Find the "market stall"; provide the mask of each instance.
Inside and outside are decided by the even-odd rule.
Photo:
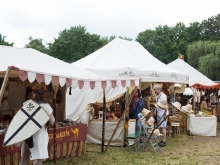
[[[83,124],[80,125],[63,127],[61,128],[56,128],[56,139],[57,151],[56,156],[57,158],[75,156],[80,156],[85,154],[85,145],[87,129],[87,125]],[[21,147],[19,146],[13,145],[5,147],[2,147],[4,136],[4,134],[0,134],[0,164],[5,165],[12,165],[10,164],[18,165],[21,157]],[[54,147],[53,134],[53,129],[51,128],[52,129],[48,129],[49,143],[48,148],[49,156],[48,160],[53,160],[54,156],[54,152],[53,145]]]
[[[119,38],[116,38],[103,47],[93,53],[89,55],[84,58],[72,63],[72,65],[88,70],[92,72],[103,76],[110,79],[115,79],[118,85],[118,79],[125,78],[129,79],[133,78],[137,78],[139,82],[135,81],[135,84],[138,88],[140,83],[146,83],[146,86],[139,89],[143,90],[149,86],[153,82],[171,82],[188,83],[188,75],[177,71],[172,69],[157,59],[152,55],[137,42],[124,40]],[[94,91],[88,90],[79,91],[77,88],[72,90],[73,95],[66,95],[67,101],[67,117],[76,120],[83,120],[85,115],[87,112],[87,104],[93,102],[102,101],[102,90],[98,90]],[[118,86],[113,89],[110,84],[107,84],[105,90],[106,96],[106,100],[114,97],[120,94],[127,92],[128,88],[125,86]],[[79,93],[83,93],[83,100],[81,97],[77,97]],[[78,110],[77,114],[71,113],[76,109]],[[121,128],[119,123],[118,128],[119,129]],[[100,137],[102,132],[99,132]],[[112,134],[115,132],[113,130]],[[117,126],[114,128],[117,129]],[[112,121],[112,125],[114,124]],[[101,126],[101,119],[100,124]],[[130,123],[129,126],[130,129]]]
[[[64,122],[66,110],[66,91],[67,87],[76,86],[80,89],[85,88],[94,88],[97,80],[100,81],[104,79],[102,77],[76,67],[69,65],[69,64],[33,49],[27,49],[25,48],[21,49],[5,46],[0,46],[1,57],[0,66],[0,85],[1,89],[0,94],[0,100],[7,99],[9,106],[9,110],[1,109],[0,112],[0,140],[1,146],[3,141],[5,132],[13,117],[26,100],[29,99],[29,96],[32,90],[36,88],[40,88],[44,90],[44,94],[45,96],[44,101],[50,104],[53,109],[54,115],[58,123],[48,130],[50,141],[48,146],[49,150],[50,159],[53,159],[56,163],[56,159],[60,157],[73,155],[77,156],[85,154],[85,142],[87,130],[87,125],[79,122]],[[1,147],[0,151],[0,161],[2,165],[9,164],[18,164],[20,157],[20,147],[13,146]],[[73,69],[76,72],[72,72]],[[7,93],[7,98],[5,94],[5,93]]]
[[[16,113],[22,105],[24,101],[28,99],[32,90],[36,88],[40,88],[44,90],[45,96],[45,101],[50,104],[53,109],[54,115],[58,121],[62,122],[62,120],[66,119],[66,93],[71,94],[71,88],[79,90],[90,90],[105,89],[107,84],[114,88],[117,86],[121,86],[125,87],[130,86],[134,86],[136,82],[140,82],[134,78],[128,79],[122,77],[119,81],[106,79],[93,73],[87,71],[73,66],[69,64],[33,49],[28,48],[21,49],[5,46],[0,46],[1,57],[0,66],[1,85],[0,100],[4,97],[4,92],[7,91],[9,97],[7,97],[10,107],[9,112]],[[55,163],[58,157],[68,155],[75,151],[75,156],[85,154],[85,142],[81,139],[78,141],[74,141],[74,137],[80,134],[76,132],[81,130],[78,128],[74,128],[75,134],[64,141],[63,141],[54,137],[60,136],[64,136],[63,133],[59,133],[59,129],[54,124],[53,133],[53,138],[49,145],[50,159],[53,151],[53,158]],[[64,123],[60,125],[67,129],[69,127]],[[85,138],[86,133],[86,129],[81,132]],[[8,122],[5,116],[0,118]],[[0,155],[7,158],[11,155]],[[6,111],[2,111],[1,114],[4,115]],[[72,110],[72,113],[76,113],[76,110]],[[82,147],[80,152],[78,147]],[[6,123],[2,124],[7,127]],[[72,145],[68,145],[70,141]]]
[[[176,60],[166,65],[178,71],[189,74],[189,86],[192,87],[193,93],[193,105],[194,110],[198,110],[199,109],[200,99],[201,96],[204,95],[208,98],[207,103],[209,107],[212,107],[212,112],[209,113],[209,115],[214,115],[218,118],[220,117],[219,114],[220,112],[218,108],[219,108],[219,99],[218,99],[220,95],[220,84],[215,82],[211,80],[207,77],[194,68],[184,61],[184,56],[180,54]]]

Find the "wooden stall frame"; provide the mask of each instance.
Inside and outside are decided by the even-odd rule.
[[[53,105],[54,105],[53,107],[55,120],[53,128],[54,144],[54,154],[53,161],[56,165],[57,159],[57,155],[56,157],[57,153],[56,138],[55,139],[56,135],[56,96],[53,100]],[[17,71],[19,70],[15,67],[8,67],[8,68],[5,74],[2,86],[1,85],[0,96],[0,103],[3,97],[4,92],[9,79],[10,71],[13,70],[17,70]],[[56,95],[57,93],[53,90],[55,93]]]
[[[130,104],[134,95],[134,91],[138,88],[137,87],[136,85],[135,88],[132,92],[130,97],[127,103],[126,104],[125,109],[121,115],[120,119],[119,120],[113,133],[111,137],[105,150],[106,153],[107,151],[109,146],[112,140],[113,139],[116,132],[118,128],[119,124],[120,124],[122,119]]]
[[[11,67],[8,67],[8,68],[4,77],[3,83],[1,87],[0,94],[0,103],[2,101],[3,95],[7,84],[9,77],[11,69],[12,71]]]
[[[105,136],[105,127],[106,113],[106,99],[105,92],[105,88],[103,88],[103,116],[102,131],[102,141],[101,148],[101,152],[104,152]]]

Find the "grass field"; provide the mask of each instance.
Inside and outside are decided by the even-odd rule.
[[[135,152],[135,146],[125,147],[127,148],[119,147],[110,147],[106,153],[101,153],[101,146],[99,145],[87,144],[86,149],[87,151],[85,155],[78,157],[74,157],[63,159],[59,159],[57,162],[58,165],[215,165],[220,164],[220,123],[218,123],[217,130],[217,137],[212,137],[190,136],[185,132],[181,133],[179,137],[167,139],[167,146],[162,148],[162,153],[155,154],[152,149],[150,145],[148,145],[145,151]],[[52,162],[46,162],[45,165],[52,165]]]

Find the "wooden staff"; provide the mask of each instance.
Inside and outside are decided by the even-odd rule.
[[[57,160],[57,156],[56,155],[57,151],[56,138],[56,97],[54,97],[53,100],[53,110],[55,121],[53,127],[53,136],[54,150],[53,159],[53,161],[56,165]]]
[[[127,103],[125,109],[121,115],[121,116],[113,133],[111,137],[105,150],[106,153],[107,151],[107,150],[116,132],[118,128],[119,124],[120,124],[123,117],[130,104],[132,100],[134,95],[134,91],[137,90],[137,86],[136,85],[134,90],[133,90],[128,102]]]
[[[8,67],[8,68],[4,77],[3,83],[1,87],[0,94],[0,103],[1,103],[5,89],[9,78],[10,70],[11,72],[11,67]]]
[[[103,89],[103,116],[102,131],[102,141],[101,148],[101,152],[104,152],[105,138],[105,127],[106,113],[106,102],[105,89]]]

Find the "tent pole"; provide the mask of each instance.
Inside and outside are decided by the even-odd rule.
[[[219,121],[220,117],[219,119],[220,116],[219,115],[220,111],[219,113],[219,100],[218,95],[216,96],[217,100],[216,108],[216,112],[217,116],[216,114],[217,118],[217,121]]]
[[[125,106],[127,104],[129,97],[129,89],[128,86],[125,94]],[[128,134],[128,130],[123,129],[125,130],[124,133],[124,146],[126,142],[127,143],[128,143],[129,146],[128,138],[127,140],[126,137]],[[125,112],[123,118],[124,116],[124,125],[127,124],[128,126],[129,121],[126,120],[126,117],[128,117],[128,113]],[[125,110],[124,108],[123,110]]]
[[[116,132],[120,123],[121,123],[121,121],[125,113],[128,109],[134,95],[134,91],[138,88],[137,87],[136,85],[135,88],[132,93],[126,105],[125,109],[121,115],[121,116],[119,120],[113,133],[111,137],[105,150],[106,153],[107,151],[107,150]]]
[[[4,77],[3,83],[1,87],[0,94],[0,103],[1,103],[5,89],[9,78],[9,76],[11,69],[9,66]]]
[[[56,137],[56,118],[57,120],[56,113],[56,98],[54,94],[53,97],[54,95],[53,100],[53,113],[55,120],[53,127],[53,143],[54,147],[53,145],[54,150],[53,157],[53,161],[56,165],[57,159],[57,154],[56,156],[57,152]],[[57,92],[53,90],[53,93],[55,93]]]
[[[103,88],[103,116],[102,131],[102,141],[101,148],[101,152],[104,152],[105,138],[105,127],[106,113],[106,99],[105,92],[105,88]]]

